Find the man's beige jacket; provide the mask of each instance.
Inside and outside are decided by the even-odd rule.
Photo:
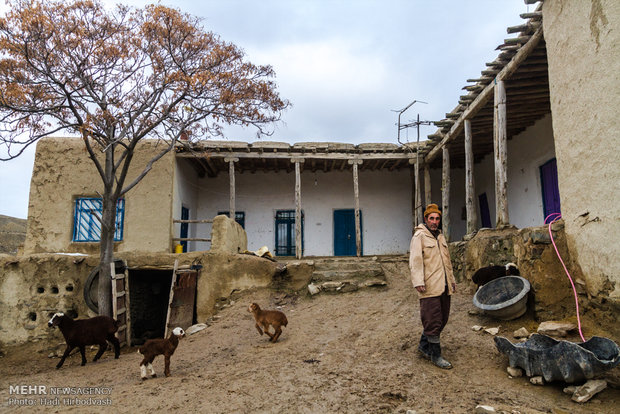
[[[452,294],[454,290],[453,285],[455,281],[446,238],[440,233],[437,240],[431,233],[424,224],[420,224],[416,228],[410,244],[410,255],[409,264],[413,286],[425,286],[426,291],[423,293],[418,292],[420,298],[433,297],[439,296],[444,292],[446,284],[448,285],[448,293]]]

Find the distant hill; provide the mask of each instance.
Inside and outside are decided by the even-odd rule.
[[[1,215],[0,216],[0,253],[9,254],[16,254],[19,246],[23,246],[26,235],[26,226],[27,220]]]

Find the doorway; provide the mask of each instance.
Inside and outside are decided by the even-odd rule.
[[[334,211],[334,256],[357,256],[355,224],[355,209],[339,209]],[[360,210],[360,232],[362,232],[362,213]],[[363,237],[362,239],[362,256],[363,254]]]
[[[135,345],[142,345],[146,340],[154,338],[160,338],[164,337],[173,270],[159,270],[137,269],[129,271],[129,280],[131,331],[131,343]]]
[[[544,164],[540,166],[540,170],[542,193],[544,216],[545,218],[554,213],[561,213],[560,199],[557,172],[557,162],[555,157]]]

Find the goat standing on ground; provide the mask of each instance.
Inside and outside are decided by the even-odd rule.
[[[118,322],[107,316],[99,316],[88,319],[78,320],[74,320],[68,316],[60,312],[53,315],[48,323],[48,327],[52,328],[58,326],[65,339],[67,346],[61,359],[56,368],[60,368],[69,354],[75,347],[79,347],[82,359],[81,366],[86,365],[85,348],[86,345],[99,345],[99,349],[93,360],[93,362],[98,360],[107,348],[107,341],[109,341],[114,345],[115,359],[119,359],[120,349],[120,343],[114,334],[118,329]]]
[[[256,322],[255,327],[262,336],[263,331],[271,338],[271,342],[275,343],[278,339],[282,332],[281,326],[287,326],[288,322],[284,313],[276,310],[262,310],[257,303],[251,303],[247,310],[253,314]],[[275,332],[272,335],[268,330],[270,325],[274,328]]]
[[[176,327],[167,339],[159,338],[147,340],[144,345],[139,348],[138,353],[145,356],[140,364],[141,376],[142,380],[147,380],[147,366],[149,370],[151,377],[156,377],[156,374],[153,368],[152,363],[154,359],[157,355],[164,355],[165,359],[165,370],[164,372],[166,377],[170,377],[170,358],[174,353],[179,343],[179,339],[185,336],[185,333],[182,328]]]
[[[520,273],[515,263],[509,263],[504,266],[489,266],[481,268],[476,271],[472,277],[472,281],[480,287],[491,281],[500,277],[512,275],[520,276]]]

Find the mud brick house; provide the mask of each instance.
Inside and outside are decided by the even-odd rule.
[[[151,172],[118,204],[116,255],[131,255],[146,268],[153,262],[170,262],[187,255],[187,263],[214,249],[214,216],[235,217],[236,242],[224,249],[231,258],[238,250],[266,247],[277,257],[354,256],[406,254],[414,226],[422,220],[422,206],[434,201],[444,210],[444,230],[449,237],[461,280],[466,280],[476,268],[493,260],[486,252],[497,248],[506,252],[500,259],[513,259],[527,271],[541,298],[567,284],[561,267],[548,267],[556,258],[550,247],[541,248],[532,228],[541,229],[550,214],[562,214],[561,235],[570,270],[580,278],[587,297],[606,305],[614,318],[620,309],[620,244],[616,241],[620,230],[620,132],[617,111],[620,106],[620,4],[614,0],[572,1],[544,0],[530,13],[522,14],[523,24],[507,28],[513,36],[500,43],[497,59],[482,65],[481,75],[468,80],[458,104],[436,123],[439,128],[418,146],[371,143],[357,145],[332,142],[283,143],[275,142],[202,141],[189,147],[181,146],[157,162]],[[82,314],[80,298],[69,298],[89,272],[75,273],[67,259],[50,253],[97,255],[98,227],[93,218],[98,207],[99,179],[79,139],[49,138],[38,143],[32,180],[24,257],[1,260],[4,271],[1,306],[4,316],[1,342],[14,335],[24,338],[34,335],[36,316],[55,308],[53,298],[39,301],[32,260],[62,261],[62,275],[72,282],[54,282]],[[198,285],[198,315],[208,315],[215,299],[200,296],[221,280],[201,276]],[[142,166],[156,149],[157,142],[144,142],[133,163]],[[244,286],[252,286],[252,274],[242,274]],[[172,255],[180,243],[186,255]],[[26,318],[27,329],[14,321]],[[244,273],[238,265],[231,274]],[[571,292],[561,293],[570,301]]]

